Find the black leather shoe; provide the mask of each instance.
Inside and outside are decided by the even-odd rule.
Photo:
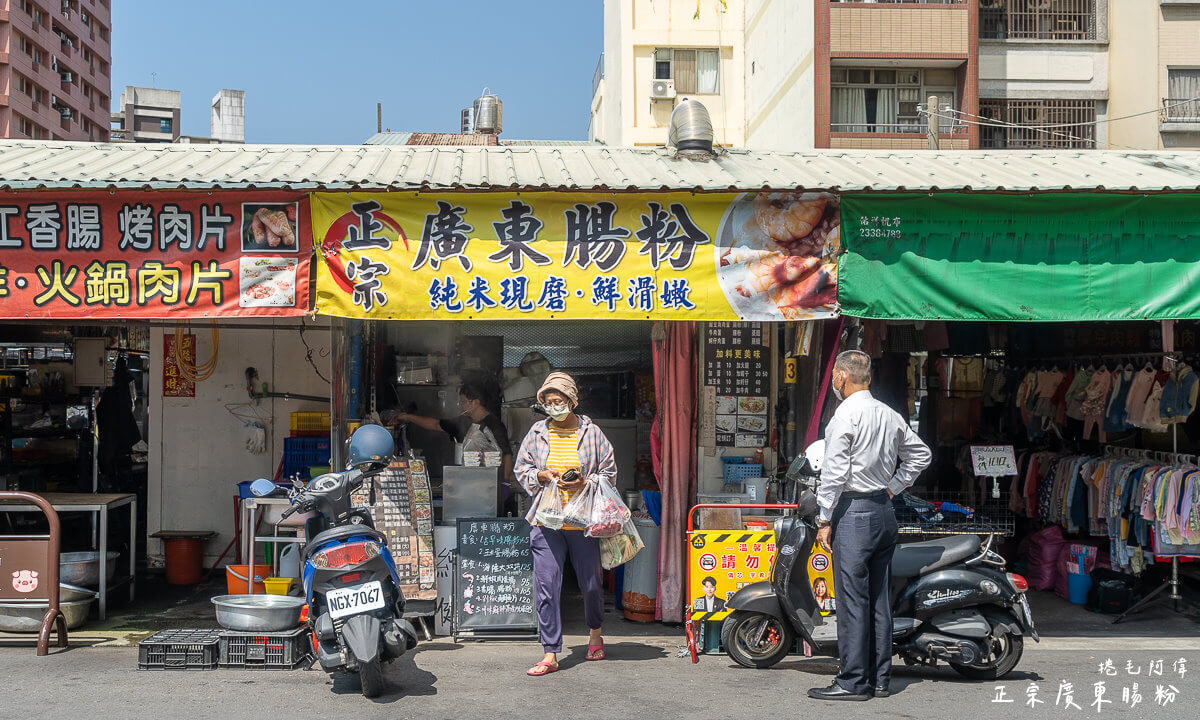
[[[844,689],[835,682],[825,688],[813,688],[808,691],[808,697],[815,699],[826,700],[865,701],[869,699],[870,695],[853,693]]]
[[[873,688],[873,696],[876,698],[886,698],[890,696],[890,687],[887,683],[886,684],[878,685]]]

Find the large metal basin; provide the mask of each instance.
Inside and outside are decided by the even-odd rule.
[[[48,606],[45,602],[34,602],[13,601],[0,604],[0,632],[38,632]],[[82,625],[87,621],[91,604],[97,598],[97,593],[88,589],[64,584],[60,584],[60,608],[64,614],[67,628],[74,629]]]
[[[306,603],[306,598],[266,594],[252,595],[221,595],[211,599],[216,608],[216,617],[219,624],[228,629],[247,632],[274,632],[294,629],[299,625],[301,610]]]
[[[60,553],[60,583],[70,585],[95,588],[99,586],[99,551],[83,551]],[[121,555],[116,551],[107,551],[106,581],[111,582],[115,574],[117,558]]]

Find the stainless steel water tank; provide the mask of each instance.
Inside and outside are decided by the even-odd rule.
[[[486,87],[484,93],[473,102],[474,118],[474,132],[479,133],[498,134],[502,133],[502,102],[497,95],[488,93]]]

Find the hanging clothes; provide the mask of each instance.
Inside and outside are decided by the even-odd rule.
[[[1111,390],[1105,412],[1104,428],[1105,432],[1120,433],[1133,427],[1127,422],[1127,401],[1134,377],[1134,371],[1132,367],[1119,368],[1113,372]]]
[[[1197,392],[1200,382],[1190,366],[1184,363],[1179,363],[1171,372],[1165,385],[1160,405],[1160,411],[1162,422],[1167,425],[1185,422],[1195,409],[1197,401]]]
[[[1088,439],[1091,434],[1091,428],[1096,426],[1099,442],[1105,442],[1104,415],[1108,400],[1113,375],[1102,368],[1094,373],[1085,390],[1085,399],[1081,406],[1084,417],[1083,439]]]

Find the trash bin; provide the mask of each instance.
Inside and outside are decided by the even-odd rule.
[[[215,531],[160,531],[150,536],[163,541],[167,583],[174,585],[189,585],[198,583],[203,577],[203,553],[205,543],[216,534]]]
[[[1089,574],[1077,573],[1073,572],[1068,574],[1068,578],[1069,602],[1079,605],[1083,605],[1087,603],[1088,594],[1092,586],[1092,579]]]
[[[623,591],[622,598],[623,613],[627,619],[640,622],[653,622],[655,618],[658,576],[660,529],[646,513],[633,513],[633,521],[644,545],[642,550],[624,565]]]

